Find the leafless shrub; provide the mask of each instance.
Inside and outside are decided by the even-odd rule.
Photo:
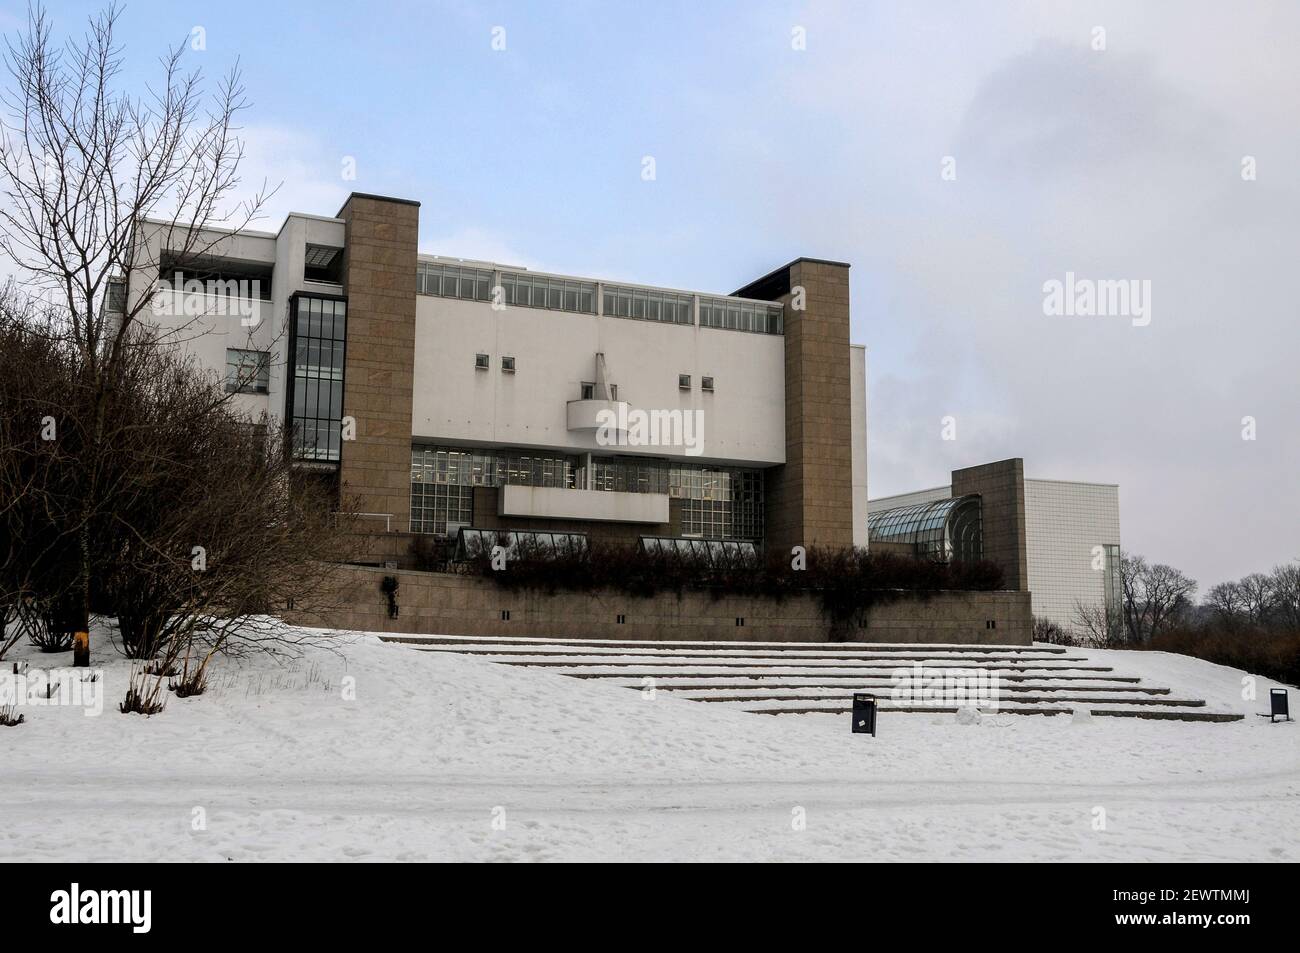
[[[179,680],[171,683],[168,688],[180,698],[184,698],[203,694],[208,688],[207,667],[196,667],[191,670],[187,670],[180,676]]]
[[[17,706],[13,704],[0,705],[0,726],[10,727],[22,724],[25,720],[25,716],[17,712]]]
[[[36,592],[47,597],[75,593],[80,614],[74,631],[87,631],[103,549],[96,534],[112,525],[124,494],[151,492],[147,483],[120,484],[134,449],[113,410],[135,366],[185,335],[185,328],[174,331],[171,340],[152,340],[139,332],[153,296],[149,291],[115,296],[113,288],[152,289],[164,260],[197,262],[226,234],[240,232],[258,216],[267,196],[265,188],[248,202],[235,202],[243,151],[235,120],[246,104],[237,71],[226,76],[212,97],[205,96],[201,73],[183,70],[183,42],[162,57],[162,73],[141,97],[120,88],[126,74],[121,48],[114,37],[119,11],[113,6],[91,18],[85,36],[65,41],[53,35],[51,19],[40,5],[30,8],[26,30],[6,44],[5,63],[13,80],[0,98],[0,250],[17,269],[31,291],[46,296],[44,321],[25,323],[21,349],[40,359],[32,366],[4,361],[4,375],[19,403],[16,417],[4,406],[0,421],[12,422],[0,448],[0,513],[10,525],[0,533],[0,604],[21,592]],[[43,417],[58,421],[58,439],[38,440]],[[35,564],[13,559],[13,540],[40,557]],[[27,500],[25,514],[5,513],[18,500]]]
[[[132,670],[125,699],[119,706],[121,713],[136,713],[151,716],[162,711],[166,700],[163,691],[163,681],[159,678],[150,675],[141,668]]]
[[[1033,641],[1057,645],[1075,647],[1080,645],[1079,639],[1070,631],[1045,617],[1035,616],[1033,622]]]

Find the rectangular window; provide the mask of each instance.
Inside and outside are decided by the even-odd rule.
[[[475,367],[479,370],[488,370],[490,366],[490,362],[489,355],[484,353],[477,353],[475,357]]]
[[[512,356],[503,356],[501,359],[501,368],[503,373],[514,373],[516,369],[515,364],[515,358]]]
[[[689,391],[691,388],[691,375],[685,374],[679,374],[679,389]]]
[[[267,394],[269,387],[270,355],[266,352],[250,350],[226,349],[226,391],[232,393]]]
[[[126,309],[127,298],[125,281],[113,279],[108,281],[105,295],[104,308],[108,313],[123,314]]]
[[[595,384],[591,382],[582,382],[580,386],[580,399],[585,400],[591,400],[595,398]]]
[[[714,378],[707,376],[702,378],[702,390],[706,392],[714,392]]]
[[[291,299],[290,351],[293,355],[292,380],[286,416],[292,423],[294,456],[298,459],[337,462],[340,458],[347,320],[347,300],[322,296],[298,295]]]

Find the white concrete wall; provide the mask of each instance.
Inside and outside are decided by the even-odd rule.
[[[1120,545],[1118,486],[1114,485],[1031,479],[1025,479],[1028,572],[1034,615],[1045,617],[1063,626],[1076,626],[1076,601],[1091,606],[1104,607],[1105,572],[1093,568],[1094,546]]]
[[[867,547],[868,488],[867,483],[867,414],[866,347],[861,345],[850,345],[851,392],[850,397],[852,479],[852,517],[853,545],[857,547]]]
[[[341,220],[292,213],[276,233],[248,231],[235,235],[224,235],[215,231],[203,234],[195,247],[208,255],[273,266],[270,301],[254,301],[251,325],[245,315],[221,312],[226,302],[216,297],[200,303],[199,314],[186,313],[187,299],[175,292],[163,297],[160,313],[148,308],[141,317],[170,332],[176,343],[217,376],[225,378],[227,348],[266,351],[272,356],[269,389],[266,395],[236,395],[232,406],[254,418],[266,413],[277,419],[284,411],[286,385],[290,375],[287,324],[289,298],[298,290],[341,295],[340,285],[306,281],[303,277],[305,248],[307,242],[343,248],[345,227]],[[146,237],[143,261],[151,264],[132,275],[131,301],[154,292],[158,263],[166,249],[176,247],[178,241],[169,241],[165,227],[156,223],[142,230]],[[190,301],[189,312],[197,310]]]
[[[669,520],[669,495],[659,493],[642,493],[509,485],[499,489],[499,516],[509,516],[652,524],[666,524]]]
[[[579,398],[581,381],[595,381],[595,354],[604,352],[609,382],[618,386],[618,399],[643,410],[703,410],[703,453],[693,460],[764,466],[785,462],[784,379],[784,340],[782,336],[672,325],[664,323],[519,307],[495,311],[489,304],[418,295],[412,428],[417,439],[458,443],[485,443],[579,451],[617,452],[599,445],[592,431],[569,431],[566,418],[566,403]],[[621,448],[627,453],[688,458],[683,447]],[[482,372],[473,365],[476,352],[491,355],[490,369]],[[516,373],[502,373],[501,357],[514,356]],[[678,374],[691,374],[691,391],[678,389]],[[701,390],[701,377],[714,377],[715,392]]]

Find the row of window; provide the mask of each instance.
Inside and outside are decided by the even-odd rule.
[[[475,369],[485,371],[490,369],[490,355],[480,352],[475,355]],[[501,359],[501,369],[503,373],[514,373],[516,369],[515,358],[512,356],[503,356]]]
[[[556,533],[543,531],[490,530],[483,529],[459,529],[455,558],[463,560],[484,554],[491,554],[494,548],[500,546],[504,551],[507,560],[514,559],[521,551],[552,556],[568,553],[582,553],[588,549],[588,536],[584,533]]]
[[[628,287],[606,285],[603,289],[603,311],[605,315],[685,325],[694,325],[694,296],[684,294]]]
[[[689,391],[692,387],[692,377],[688,374],[679,374],[679,389]],[[701,389],[705,392],[714,392],[714,378],[711,376],[702,376],[701,381]]]
[[[701,296],[700,301],[700,326],[704,327],[745,331],[758,333],[783,334],[783,307],[778,304],[752,302],[734,298]]]
[[[745,468],[722,468],[668,461],[651,457],[593,456],[590,486],[599,491],[663,493],[681,501],[682,534],[717,539],[762,539],[764,530],[763,471]],[[473,488],[477,486],[529,485],[572,489],[589,483],[579,457],[512,450],[499,451],[428,446],[412,447],[412,532],[447,534],[472,523]],[[451,488],[444,492],[430,492],[429,487]]]
[[[574,488],[577,459],[572,456],[530,453],[526,451],[496,451],[417,446],[412,449],[412,482],[472,486],[523,485]]]
[[[500,275],[502,301],[508,306],[520,306],[596,315],[597,283],[588,281],[509,272]],[[689,326],[695,325],[695,296],[683,293],[607,284],[603,286],[603,315]],[[734,298],[700,296],[700,326],[781,335],[783,307],[778,304],[744,301]],[[417,266],[417,292],[421,294],[484,302],[493,300],[492,271],[471,266],[420,261]]]
[[[417,265],[417,293],[450,298],[479,301],[490,301],[493,272],[485,269],[463,266],[420,261]]]
[[[533,275],[502,273],[501,284],[505,304],[589,314],[596,314],[596,287],[595,283]]]

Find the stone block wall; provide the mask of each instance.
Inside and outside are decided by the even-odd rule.
[[[815,596],[799,595],[779,601],[770,598],[689,592],[641,598],[618,592],[570,593],[510,592],[491,580],[458,574],[393,571],[361,567],[338,567],[338,610],[293,613],[292,622],[361,631],[450,635],[662,640],[829,642],[832,630]],[[925,598],[904,598],[873,607],[862,626],[845,634],[854,642],[942,643],[1030,645],[1032,624],[1028,592],[941,592]],[[397,576],[399,616],[390,619],[381,583],[385,575]]]
[[[984,559],[997,563],[1003,569],[1005,588],[1013,590],[1028,590],[1025,501],[1023,458],[1015,458],[952,471],[952,496],[957,497],[972,494],[981,496]]]
[[[343,264],[343,283],[348,302],[343,414],[356,420],[355,440],[342,442],[340,480],[342,497],[355,500],[360,512],[391,514],[393,531],[407,531],[410,517],[410,466],[416,306],[415,292],[419,203],[353,193],[338,215],[346,222],[346,246]],[[383,533],[384,522],[378,519],[361,527]]]

